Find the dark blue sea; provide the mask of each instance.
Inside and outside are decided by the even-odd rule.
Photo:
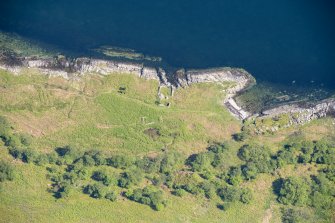
[[[174,67],[201,68],[224,66],[241,67],[246,69],[260,81],[265,81],[273,83],[290,84],[294,81],[300,85],[324,85],[335,90],[335,2],[331,0],[141,0],[31,0],[2,0],[0,4],[0,30],[11,32],[73,51],[87,53],[89,49],[102,45],[108,45],[131,48],[149,55],[160,56],[167,63]]]

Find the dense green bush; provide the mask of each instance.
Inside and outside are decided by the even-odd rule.
[[[227,182],[232,185],[239,185],[243,180],[242,171],[240,167],[230,167],[230,168],[227,174]]]
[[[137,185],[142,181],[143,177],[143,173],[138,169],[133,169],[131,170],[130,170],[121,174],[121,178],[119,179],[118,184],[119,186],[125,188],[129,188],[132,186]]]
[[[133,165],[134,162],[132,157],[124,155],[115,155],[111,157],[106,159],[107,166],[108,165],[116,168],[125,169]]]
[[[215,154],[212,152],[203,152],[190,157],[189,165],[190,164],[191,166],[193,171],[196,171],[200,172],[202,171],[209,170],[214,159]]]
[[[283,204],[288,205],[288,204],[302,206],[308,204],[310,201],[310,186],[306,179],[295,177],[291,177],[284,179],[279,191],[278,197],[278,201]]]
[[[110,192],[106,193],[105,198],[113,202],[117,200],[117,194],[116,193],[112,191],[113,192]]]
[[[175,190],[171,193],[176,196],[182,197],[186,195],[186,191],[183,189],[179,188]]]
[[[280,168],[286,166],[284,165],[293,164],[297,163],[298,159],[296,155],[293,150],[289,147],[282,150],[278,151],[276,158],[277,162],[277,166]]]
[[[253,164],[253,169],[257,169],[258,173],[271,173],[276,167],[276,161],[272,159],[271,155],[270,150],[266,147],[255,145],[245,145],[240,148],[240,149],[238,153],[239,158],[244,161],[248,164]],[[251,177],[246,177],[249,178]]]
[[[239,133],[233,134],[232,137],[235,141],[239,142],[243,142],[247,140],[250,136],[249,137],[248,131],[242,131]]]
[[[6,162],[2,161],[0,161],[0,182],[6,181],[6,180],[10,181],[13,180],[14,176],[14,170],[10,164]]]
[[[164,153],[164,154],[161,159],[160,170],[161,173],[165,173],[166,174],[171,173],[177,170],[178,169],[180,169],[183,164],[183,160],[181,154],[180,154],[176,152],[167,152],[169,153]]]
[[[107,164],[106,157],[103,153],[99,152],[95,153],[92,157],[94,159],[96,167],[97,166],[99,166]]]
[[[218,193],[218,194],[221,198],[223,200],[226,202],[231,202],[238,201],[240,198],[240,190],[236,187],[226,187],[224,188],[219,190]]]
[[[93,198],[104,198],[106,196],[107,192],[106,188],[100,184],[94,184],[92,185],[90,184],[85,187],[84,188],[83,192]]]
[[[101,181],[105,186],[113,185],[117,185],[118,179],[114,176],[110,176],[104,171],[95,171],[92,176],[92,180],[93,179],[97,181]]]
[[[282,212],[282,222],[285,223],[294,223],[305,222],[306,219],[303,218],[299,212],[291,208],[287,209],[283,209]]]
[[[243,203],[248,204],[252,201],[253,197],[253,195],[250,189],[248,188],[243,188],[241,192],[240,202],[241,201]]]
[[[315,143],[314,152],[312,156],[312,161],[319,164],[335,164],[335,146],[331,145],[326,141],[322,140]]]
[[[1,116],[0,117],[0,139],[6,143],[9,139],[12,134],[12,128],[10,124],[5,117]]]
[[[166,201],[164,200],[163,193],[162,191],[155,188],[151,186],[148,186],[143,189],[136,189],[131,193],[126,193],[126,195],[129,199],[143,204],[148,205],[154,209],[155,210],[159,211],[163,209],[166,205]]]
[[[64,146],[66,147],[59,147],[55,149],[56,153],[58,154],[59,158],[57,161],[58,164],[61,165],[69,165],[78,160],[82,157],[82,153],[78,150],[74,148],[69,146]]]
[[[161,160],[160,157],[154,158],[145,157],[141,159],[139,159],[137,160],[135,164],[136,164],[137,168],[139,168],[143,170],[144,172],[149,173],[154,173],[159,172],[160,168],[160,164]]]

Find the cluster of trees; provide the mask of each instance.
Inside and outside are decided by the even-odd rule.
[[[148,186],[142,189],[139,188],[132,191],[129,191],[124,195],[131,200],[138,202],[142,204],[148,205],[155,210],[159,211],[163,209],[167,204],[166,200],[164,199],[163,192],[152,186]]]
[[[316,176],[311,176],[311,178],[294,177],[290,177],[283,179],[281,179],[280,186],[276,192],[278,196],[278,201],[283,204],[287,205],[300,206],[310,206],[314,208],[319,215],[326,219],[331,219],[332,215],[332,211],[334,207],[335,203],[335,182],[327,177],[325,173],[321,172]]]

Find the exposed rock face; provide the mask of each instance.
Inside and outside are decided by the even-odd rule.
[[[160,81],[157,70],[154,68],[148,67],[144,67],[142,70],[140,78],[141,77],[145,79],[152,79]]]
[[[188,84],[206,82],[230,82],[234,83],[234,86],[228,89],[228,93],[235,94],[235,93],[244,89],[252,85],[256,82],[255,80],[249,73],[242,69],[235,69],[226,67],[224,68],[219,68],[200,70],[190,70],[186,72],[186,79]]]
[[[325,117],[330,114],[334,114],[335,110],[335,99],[327,99],[318,103],[310,105],[304,107],[296,104],[289,105],[285,105],[275,108],[264,111],[261,114],[261,118],[269,118],[277,116],[283,114],[288,114],[290,119],[288,125],[293,125],[304,124],[318,118]]]

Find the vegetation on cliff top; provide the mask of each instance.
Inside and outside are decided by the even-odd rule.
[[[147,81],[125,74],[112,74],[106,77],[88,76],[79,81],[50,78],[36,74],[35,70],[25,70],[23,75],[17,76],[0,70],[1,110],[0,129],[3,143],[1,151],[1,172],[0,211],[4,221],[24,222],[28,219],[36,221],[59,221],[76,222],[80,219],[89,219],[94,216],[95,221],[109,221],[112,216],[120,221],[137,221],[208,222],[226,221],[231,222],[260,221],[269,217],[275,222],[281,221],[298,222],[331,221],[332,217],[330,211],[333,204],[334,126],[331,119],[318,120],[297,129],[292,127],[271,135],[251,135],[247,131],[244,137],[235,137],[235,142],[231,136],[239,132],[241,125],[222,108],[223,86],[208,84],[198,84],[185,89],[178,89],[172,97],[165,91],[170,107],[157,105],[157,82]],[[28,211],[21,210],[23,204]],[[119,92],[120,87],[124,88],[124,92]]]

